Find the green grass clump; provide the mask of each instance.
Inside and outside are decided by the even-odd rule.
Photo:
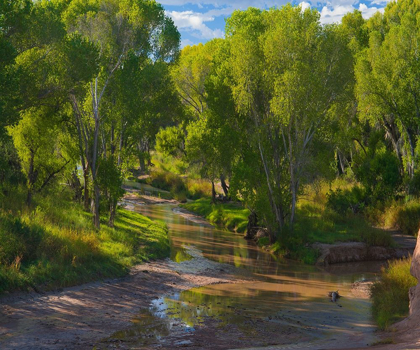
[[[38,199],[37,208],[30,212],[17,212],[0,210],[0,293],[7,291],[22,290],[35,286],[45,290],[74,285],[104,278],[122,276],[127,273],[129,267],[146,260],[169,256],[169,244],[167,230],[164,224],[153,221],[137,213],[119,209],[117,215],[114,228],[106,227],[107,217],[101,218],[101,231],[96,231],[93,226],[91,214],[84,212],[79,205],[59,198],[50,197]]]
[[[212,223],[226,228],[229,230],[241,233],[245,232],[248,222],[249,210],[244,208],[240,204],[232,203],[223,203],[213,204],[210,199],[202,198],[191,203],[187,203],[180,206],[199,215],[204,217]]]
[[[339,214],[326,207],[321,204],[309,203],[297,207],[296,223],[293,230],[293,236],[300,239],[299,244],[320,242],[321,243],[332,244],[336,242],[345,242],[354,241],[363,242],[371,246],[381,246],[390,247],[394,245],[393,239],[389,232],[373,227],[366,221],[362,215],[349,213],[345,214]]]
[[[181,202],[185,202],[187,198],[195,200],[203,197],[207,197],[211,196],[211,185],[208,181],[196,179],[191,179],[169,172],[158,169],[155,169],[150,172],[150,176],[145,180],[148,184],[156,188],[170,192],[171,196],[175,199]]]
[[[407,316],[409,311],[409,289],[417,284],[417,281],[410,273],[411,258],[390,262],[388,267],[382,270],[382,279],[374,284],[372,287],[372,313],[380,329],[387,329],[390,325]]]
[[[397,229],[401,231],[402,233],[415,236],[419,230],[420,222],[420,202],[416,201],[411,201],[407,203],[395,203],[386,210],[385,210],[383,222],[386,227]]]

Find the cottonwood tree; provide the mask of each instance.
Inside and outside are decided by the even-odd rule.
[[[186,155],[192,164],[200,164],[201,175],[212,182],[213,190],[213,201],[215,199],[214,182],[219,177],[222,188],[226,197],[230,197],[226,178],[231,172],[232,155],[235,149],[234,142],[235,134],[230,127],[230,122],[235,113],[229,87],[225,82],[225,67],[228,54],[225,41],[221,39],[216,39],[204,44],[200,44],[192,47],[188,46],[182,50],[180,58],[171,71],[178,93],[191,120],[186,131]]]
[[[380,126],[386,133],[387,138],[391,140],[395,153],[407,175],[412,179],[417,168],[417,139],[419,134],[420,118],[420,67],[419,58],[420,32],[419,5],[417,1],[404,0],[387,5],[384,15],[378,14],[368,21],[369,35],[369,46],[359,57],[356,68],[356,77],[357,81],[356,90],[359,114],[362,120],[368,120],[372,126]]]
[[[234,98],[239,113],[249,116],[253,124],[250,132],[254,138],[264,172],[270,206],[277,230],[282,230],[288,217],[288,223],[291,227],[294,222],[297,198],[302,180],[310,162],[310,149],[317,131],[327,124],[330,110],[344,89],[347,80],[346,69],[343,69],[346,55],[350,54],[347,47],[336,34],[335,26],[322,27],[319,21],[319,12],[308,9],[302,12],[301,8],[287,5],[279,9],[274,9],[267,11],[252,9],[242,12],[236,11],[227,22],[227,40],[231,42],[230,58],[232,77],[231,85]]]
[[[88,165],[93,183],[94,191],[92,205],[94,216],[94,224],[98,229],[100,225],[99,212],[100,188],[97,180],[98,170],[98,161],[101,155],[105,155],[107,142],[103,128],[103,115],[102,107],[106,91],[117,70],[122,68],[129,52],[141,57],[153,57],[157,60],[168,61],[174,59],[177,53],[179,42],[179,34],[170,18],[165,15],[162,6],[153,1],[133,0],[118,1],[114,0],[101,0],[85,2],[78,0],[73,0],[63,16],[69,33],[77,32],[87,38],[99,48],[99,71],[89,84],[88,90],[89,94],[88,98],[82,101],[72,97],[72,101],[77,122],[80,126],[79,131],[82,135],[78,138],[82,141],[81,147]]]

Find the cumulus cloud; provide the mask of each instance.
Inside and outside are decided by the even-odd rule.
[[[302,11],[304,11],[309,8],[311,8],[311,4],[307,2],[303,1],[304,2],[299,3],[300,8],[301,6]]]
[[[170,11],[166,13],[173,19],[175,24],[180,30],[184,30],[190,32],[190,34],[200,39],[208,40],[219,37],[223,37],[224,33],[221,29],[212,30],[204,23],[214,21],[215,17],[210,15],[207,13],[202,13],[190,11],[184,11],[180,12],[176,11]]]
[[[356,8],[351,5],[342,6],[324,6],[320,12],[321,14],[321,22],[324,24],[328,24],[333,23],[340,22],[342,17],[349,12],[353,12]],[[383,12],[383,8],[372,7],[368,7],[367,5],[360,3],[358,9],[362,14],[363,18],[367,19],[371,17],[375,13],[378,11]]]
[[[183,36],[187,34],[188,40],[183,39],[182,46],[190,45],[195,38],[200,42],[204,42],[211,39],[224,36],[223,25],[219,19],[225,17],[230,16],[234,10],[238,9],[243,10],[249,7],[254,7],[263,9],[267,9],[273,7],[280,7],[291,0],[218,0],[214,1],[208,0],[159,0],[159,2],[166,6],[171,6],[171,11],[166,12],[173,20]],[[310,0],[302,0],[299,4],[303,11],[308,8],[317,7],[320,11],[322,24],[327,24],[340,22],[342,17],[349,12],[353,12],[356,9],[360,10],[365,19],[369,18],[377,11],[383,12],[383,8],[389,0],[370,0],[366,3],[360,3],[360,0],[324,0],[317,2],[312,6]],[[208,23],[216,20],[218,24],[209,25]]]

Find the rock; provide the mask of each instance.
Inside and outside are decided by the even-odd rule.
[[[409,255],[410,251],[409,249],[399,248],[400,249],[382,247],[380,246],[369,246],[364,243],[358,242],[347,242],[343,243],[327,244],[316,243],[312,245],[312,248],[319,251],[320,255],[317,261],[317,265],[325,265],[348,262],[371,261],[379,261],[405,257]]]
[[[260,238],[269,237],[269,234],[267,229],[265,228],[259,228],[256,233],[254,237],[254,240],[259,240]]]
[[[410,317],[413,316],[417,317],[416,324],[418,319],[420,321],[420,282],[415,286],[410,289]],[[412,257],[412,261],[410,269],[411,274],[419,281],[420,281],[420,235],[418,235],[416,247]]]

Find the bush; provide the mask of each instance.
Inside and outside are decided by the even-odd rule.
[[[158,170],[155,170],[150,173],[150,177],[147,179],[147,183],[154,187],[175,193],[181,191],[186,191],[186,187],[181,177],[177,175],[171,173]]]
[[[372,313],[380,329],[385,329],[398,320],[407,316],[409,309],[409,288],[417,284],[417,281],[410,273],[411,258],[390,262],[387,268],[382,270],[382,279],[374,284],[372,287]]]
[[[367,154],[364,159],[357,161],[354,167],[357,180],[362,184],[374,201],[375,200],[382,201],[394,196],[400,188],[402,181],[399,166],[399,161],[395,154],[383,148],[376,149],[377,145],[372,145],[372,149]]]
[[[335,211],[340,214],[345,214],[349,212],[356,213],[363,211],[366,204],[366,194],[364,190],[359,187],[354,187],[351,189],[347,189],[343,190],[339,189],[330,191],[327,195],[327,207]]]
[[[173,197],[177,200],[181,202],[185,202],[187,198],[195,200],[200,198],[207,197],[211,197],[211,186],[210,182],[203,180],[188,179],[172,173],[159,170],[155,170],[151,172],[150,176],[147,180],[147,183],[154,187],[165,190],[170,192]]]
[[[384,214],[385,218],[385,226],[396,229],[401,230],[402,233],[415,236],[419,230],[420,224],[420,203],[412,201],[405,204],[395,205],[389,208]]]

